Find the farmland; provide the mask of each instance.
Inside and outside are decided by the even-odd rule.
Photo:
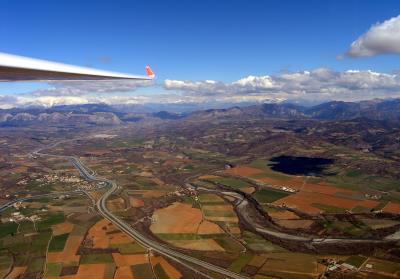
[[[392,277],[398,276],[398,244],[383,247],[374,244],[363,247],[350,241],[377,241],[394,236],[400,227],[399,212],[400,197],[397,188],[396,170],[391,166],[396,162],[377,153],[360,151],[354,147],[331,143],[324,139],[312,140],[300,128],[318,129],[315,123],[261,120],[201,123],[176,120],[159,124],[133,123],[116,128],[104,128],[100,134],[113,134],[112,138],[88,137],[100,131],[71,131],[68,137],[75,139],[53,147],[51,153],[75,156],[97,175],[116,182],[119,189],[107,199],[106,205],[109,211],[146,237],[171,249],[252,278],[319,278],[323,273],[338,277],[345,273],[357,278]],[[193,265],[186,267],[141,245],[101,216],[94,205],[107,191],[98,184],[84,180],[68,161],[57,158],[19,156],[15,155],[28,153],[34,147],[49,146],[57,140],[46,138],[41,141],[29,141],[6,150],[0,148],[12,164],[0,169],[0,177],[5,193],[0,197],[2,202],[22,197],[47,193],[57,194],[19,203],[1,212],[0,235],[0,275],[53,278],[191,278],[194,268],[218,279],[218,275]],[[280,156],[295,162],[309,158],[326,158],[323,168],[306,168],[305,173],[275,167]],[[287,240],[287,236],[318,240],[341,239],[351,242],[337,247],[328,243],[323,251],[308,249],[303,243]],[[78,189],[86,189],[88,195],[73,193]],[[279,238],[270,237],[262,231],[285,237]]]
[[[337,213],[365,208],[368,212],[379,206],[379,201],[368,199],[366,193],[337,187],[322,179],[315,179],[278,173],[270,169],[267,165],[267,161],[258,160],[247,166],[241,166],[226,171],[225,173],[253,181],[261,188],[253,195],[259,203],[273,203],[276,205],[284,205],[304,212],[308,214],[317,214],[322,212],[333,213]],[[387,204],[386,212],[390,212],[392,206]]]
[[[109,222],[95,215],[71,210],[78,205],[83,206],[88,206],[87,200],[81,197],[64,200],[62,207],[68,211],[72,211],[68,217],[49,210],[41,214],[36,226],[27,226],[22,230],[18,227],[8,227],[8,230],[4,230],[1,240],[1,247],[2,251],[0,271],[10,273],[9,277],[24,273],[31,276],[35,274],[44,274],[46,278],[89,278],[113,278],[114,273],[121,273],[132,277],[134,267],[138,265],[149,265],[149,256],[146,250],[117,229]],[[176,278],[180,278],[180,272],[159,256],[161,264],[159,268],[161,272],[173,273]],[[60,200],[50,201],[39,205],[44,208],[54,208],[54,204],[60,204]],[[12,253],[16,261],[7,261],[8,255],[3,253]],[[27,202],[24,206],[29,209],[31,205],[37,206],[38,202],[31,203]],[[12,216],[16,209],[6,212]]]

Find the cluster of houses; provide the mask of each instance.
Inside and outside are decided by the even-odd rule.
[[[282,191],[293,193],[297,192],[297,190],[296,189],[289,186],[276,185],[268,184],[267,186],[272,188],[281,190]]]
[[[78,184],[79,188],[89,191],[97,188],[98,187],[96,184],[85,180],[79,177],[75,176],[60,176],[56,174],[48,174],[36,179],[37,182],[48,183],[60,182],[67,183]],[[100,184],[102,183],[101,181]],[[100,185],[99,186],[103,186],[101,185]]]
[[[343,262],[341,261],[337,261],[333,259],[328,259],[327,262],[327,266],[328,266],[327,270],[330,271],[354,271],[358,268],[348,263]]]
[[[340,261],[337,261],[333,259],[328,259],[326,265],[327,263],[328,268],[327,269],[328,271],[337,272],[349,272],[358,271],[359,269],[359,268],[349,263],[344,262]],[[374,265],[366,263],[364,267],[367,269],[372,269]]]
[[[278,188],[283,191],[289,192],[292,193],[296,192],[296,189],[292,188],[288,186],[284,186],[272,185],[273,187]]]
[[[41,219],[41,217],[35,214],[35,215],[28,216],[30,217],[24,215],[19,211],[14,211],[16,212],[12,212],[10,216],[1,218],[1,222],[3,223],[12,222],[20,222],[26,220],[34,222],[40,221]],[[13,205],[13,207],[17,210],[19,210],[21,208],[25,208],[22,202],[18,202]],[[42,211],[46,211],[46,209],[42,209]]]
[[[374,200],[378,200],[381,199],[381,196],[376,194],[375,195],[369,194],[365,194],[365,198]]]
[[[8,218],[7,222],[18,222],[22,221],[27,220],[34,222],[40,221],[41,220],[40,216],[36,215],[33,215],[28,217],[17,211],[12,213],[10,218]],[[2,221],[3,223],[3,220]]]
[[[80,178],[75,176],[60,176],[56,174],[47,174],[40,178],[37,178],[36,180],[37,182],[50,183],[56,182],[75,183],[80,183],[84,181]]]

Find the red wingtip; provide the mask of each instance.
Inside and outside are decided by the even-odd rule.
[[[148,77],[150,78],[154,78],[155,76],[154,72],[151,70],[150,66],[146,66],[146,72]]]

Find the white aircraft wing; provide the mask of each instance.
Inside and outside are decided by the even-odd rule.
[[[0,51],[0,81],[36,81],[59,80],[106,80],[119,79],[142,80],[149,80],[154,78],[154,74],[148,65],[146,68],[147,75],[143,76],[126,74],[93,69],[89,68],[70,65],[48,61],[1,53]]]

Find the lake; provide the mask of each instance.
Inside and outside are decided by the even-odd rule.
[[[335,160],[331,159],[316,157],[305,157],[285,156],[281,156],[273,157],[268,165],[272,170],[283,173],[293,175],[319,176],[323,175],[323,171],[331,165]]]

